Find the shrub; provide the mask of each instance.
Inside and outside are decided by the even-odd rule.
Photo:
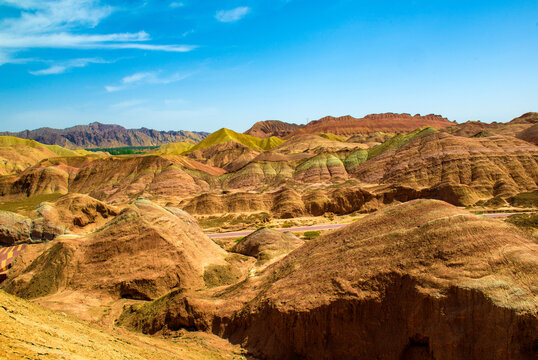
[[[308,238],[314,238],[320,236],[320,231],[306,231],[304,234],[305,237]]]

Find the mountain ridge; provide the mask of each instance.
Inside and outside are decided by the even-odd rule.
[[[25,139],[31,139],[47,145],[59,145],[70,149],[81,148],[104,148],[134,146],[156,146],[169,143],[182,142],[198,142],[205,138],[209,133],[179,130],[180,131],[160,131],[143,127],[139,129],[128,129],[120,125],[112,124],[105,124],[97,122],[93,122],[87,125],[78,125],[63,129],[57,129],[48,127],[44,127],[33,130],[26,130],[18,132],[0,132],[0,136],[13,136]]]

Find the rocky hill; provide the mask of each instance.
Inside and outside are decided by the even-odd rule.
[[[57,145],[48,145],[42,144],[33,140],[25,139],[9,136],[0,136],[0,175],[7,175],[16,174],[46,158],[66,156],[81,156],[90,154],[86,151],[82,150],[71,150],[63,148]]]
[[[300,125],[288,123],[276,120],[267,120],[263,121],[257,122],[248,130],[244,132],[244,134],[251,135],[260,138],[267,138],[273,136],[283,138],[293,133],[305,125]]]
[[[160,300],[127,309],[119,320],[127,327],[148,333],[186,327],[212,332],[241,344],[254,354],[266,359],[449,359],[534,359],[536,355],[538,256],[538,245],[513,226],[499,221],[478,216],[440,201],[417,200],[388,208],[365,217],[348,226],[307,243],[263,271],[234,286],[215,292],[173,292]]]
[[[65,311],[70,311],[84,317],[92,319],[102,306],[123,299],[148,300],[158,298],[173,289],[202,289],[210,282],[227,282],[214,276],[220,272],[227,271],[230,277],[237,280],[245,275],[240,266],[232,268],[231,264],[237,261],[207,237],[192,217],[178,209],[161,207],[147,200],[137,200],[134,204],[123,209],[118,215],[108,214],[106,223],[96,230],[83,235],[66,234],[58,237],[53,241],[35,245],[30,245],[8,273],[7,279],[0,286],[8,292],[27,299],[40,299],[40,303]],[[55,207],[61,206],[65,208],[74,202],[71,197],[57,200]],[[60,225],[65,217],[48,220]],[[77,299],[87,299],[80,304]],[[85,209],[92,210],[86,204]]]
[[[118,125],[111,125],[95,122],[88,125],[81,125],[63,129],[55,129],[46,127],[34,130],[27,130],[19,132],[0,132],[0,136],[5,135],[13,136],[26,139],[32,139],[44,144],[57,145],[68,148],[107,148],[133,146],[156,146],[168,143],[183,142],[199,142],[209,134],[205,132],[181,131],[159,131],[145,128],[137,129],[127,129]]]
[[[510,137],[499,136],[471,138],[459,137],[439,132],[423,136],[398,147],[393,147],[354,168],[350,173],[363,182],[391,184],[410,187],[417,190],[429,189],[430,195],[424,197],[432,197],[444,200],[456,205],[472,205],[481,198],[498,196],[507,197],[536,188],[538,180],[538,148],[532,144]]]
[[[157,359],[202,360],[210,359],[219,360],[234,360],[247,359],[242,350],[213,335],[198,333],[193,333],[173,341],[168,341],[125,331],[113,331],[89,324],[65,313],[51,311],[33,303],[8,294],[0,289],[0,324],[2,330],[0,334],[0,352],[5,359],[35,359],[39,358],[58,359],[108,359],[112,360],[129,359],[136,360]]]
[[[368,115],[362,118],[355,118],[349,115],[340,117],[336,117],[328,116],[316,121],[312,121],[303,127],[297,130],[294,134],[307,134],[330,133],[345,136],[352,136],[358,134],[369,134],[377,132],[397,133],[402,132],[408,132],[419,128],[428,126],[440,129],[456,124],[439,115],[428,115],[422,116],[418,114],[413,116],[406,114],[385,113],[383,114],[374,114]]]
[[[206,137],[205,139],[186,151],[185,154],[194,159],[203,163],[225,169],[227,171],[234,171],[242,167],[251,161],[262,152],[273,148],[283,143],[283,140],[273,136],[262,139],[257,137],[245,134],[241,134],[229,129],[223,128]]]

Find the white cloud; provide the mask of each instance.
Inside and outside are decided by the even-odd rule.
[[[189,52],[197,48],[197,46],[189,45],[162,45],[140,44],[117,44],[113,45],[108,45],[98,46],[101,48],[126,49],[132,49],[149,50],[171,52]]]
[[[12,62],[17,59],[5,55],[5,50],[17,51],[34,48],[62,48],[85,49],[135,49],[152,51],[185,52],[192,51],[196,46],[169,44],[150,44],[151,36],[145,31],[122,33],[95,34],[93,29],[104,19],[113,13],[114,7],[102,5],[99,0],[0,0],[0,5],[7,5],[20,10],[20,17],[0,19],[0,63]]]
[[[139,99],[135,99],[133,100],[129,100],[117,103],[110,106],[110,108],[117,110],[127,109],[129,108],[136,107],[143,104],[147,102],[147,100]]]
[[[79,68],[87,66],[88,64],[97,63],[109,63],[109,62],[101,59],[95,58],[82,58],[78,59],[74,59],[64,63],[53,65],[48,68],[36,71],[29,72],[33,75],[46,75],[61,74],[65,72],[71,68]]]
[[[195,32],[194,29],[189,29],[191,30],[188,30],[184,32],[183,32],[181,36],[184,37],[185,37]]]
[[[182,2],[171,2],[169,6],[172,8],[176,8],[185,6],[186,5]]]
[[[122,90],[125,87],[117,86],[105,86],[106,91],[109,92],[114,92]]]
[[[30,74],[39,76],[40,75],[46,75],[59,74],[64,73],[67,69],[67,67],[66,66],[62,66],[56,65],[57,66],[52,66],[48,68],[41,70],[30,72]]]
[[[0,51],[0,66],[4,64],[13,62],[14,60],[11,56],[7,51]]]
[[[234,22],[239,20],[249,13],[250,9],[249,7],[239,7],[229,10],[221,10],[216,13],[215,17],[218,21],[223,22]]]
[[[144,73],[136,73],[134,74],[123,78],[122,81],[125,84],[127,84],[140,81],[148,78],[151,77],[155,76],[154,73],[148,72]]]
[[[140,72],[124,77],[121,81],[121,85],[109,85],[104,87],[107,92],[114,92],[126,89],[132,86],[135,86],[141,84],[168,84],[182,80],[191,75],[187,74],[174,73],[167,76],[163,76],[159,75],[159,72]]]

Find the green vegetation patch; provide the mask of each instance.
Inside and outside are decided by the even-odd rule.
[[[536,191],[529,192],[525,192],[521,193],[509,198],[508,201],[511,205],[518,207],[534,207],[538,206],[538,190],[534,190]]]
[[[205,229],[209,228],[220,227],[227,225],[248,224],[259,224],[266,223],[272,220],[272,216],[264,211],[260,213],[252,214],[229,214],[222,216],[210,216],[207,218],[199,219],[198,221],[201,227]]]
[[[538,213],[535,212],[533,213],[517,214],[507,217],[505,221],[512,224],[517,226],[530,233],[535,235],[536,231],[538,228]]]
[[[124,155],[145,154],[152,150],[157,149],[159,146],[141,146],[137,147],[131,146],[130,147],[126,147],[104,148],[90,148],[84,150],[91,152],[106,152],[112,155]]]
[[[204,280],[206,287],[210,288],[220,286],[233,284],[240,280],[240,274],[236,271],[232,265],[209,265],[204,272]]]
[[[303,233],[304,237],[309,238],[307,239],[312,239],[321,235],[320,231],[307,231]]]
[[[31,211],[35,209],[43,202],[52,202],[56,200],[65,194],[59,193],[54,193],[50,194],[43,194],[22,199],[10,202],[6,202],[0,203],[0,210],[15,212],[26,211]]]
[[[497,208],[502,207],[508,205],[508,203],[503,198],[499,197],[494,197],[488,200],[481,200],[476,203],[475,206],[478,206],[492,208]]]
[[[410,133],[406,134],[398,134],[386,141],[381,144],[374,147],[368,151],[368,159],[374,158],[379,155],[392,148],[398,149],[413,140],[423,136],[438,131],[431,127],[427,127],[422,129],[418,129]]]

